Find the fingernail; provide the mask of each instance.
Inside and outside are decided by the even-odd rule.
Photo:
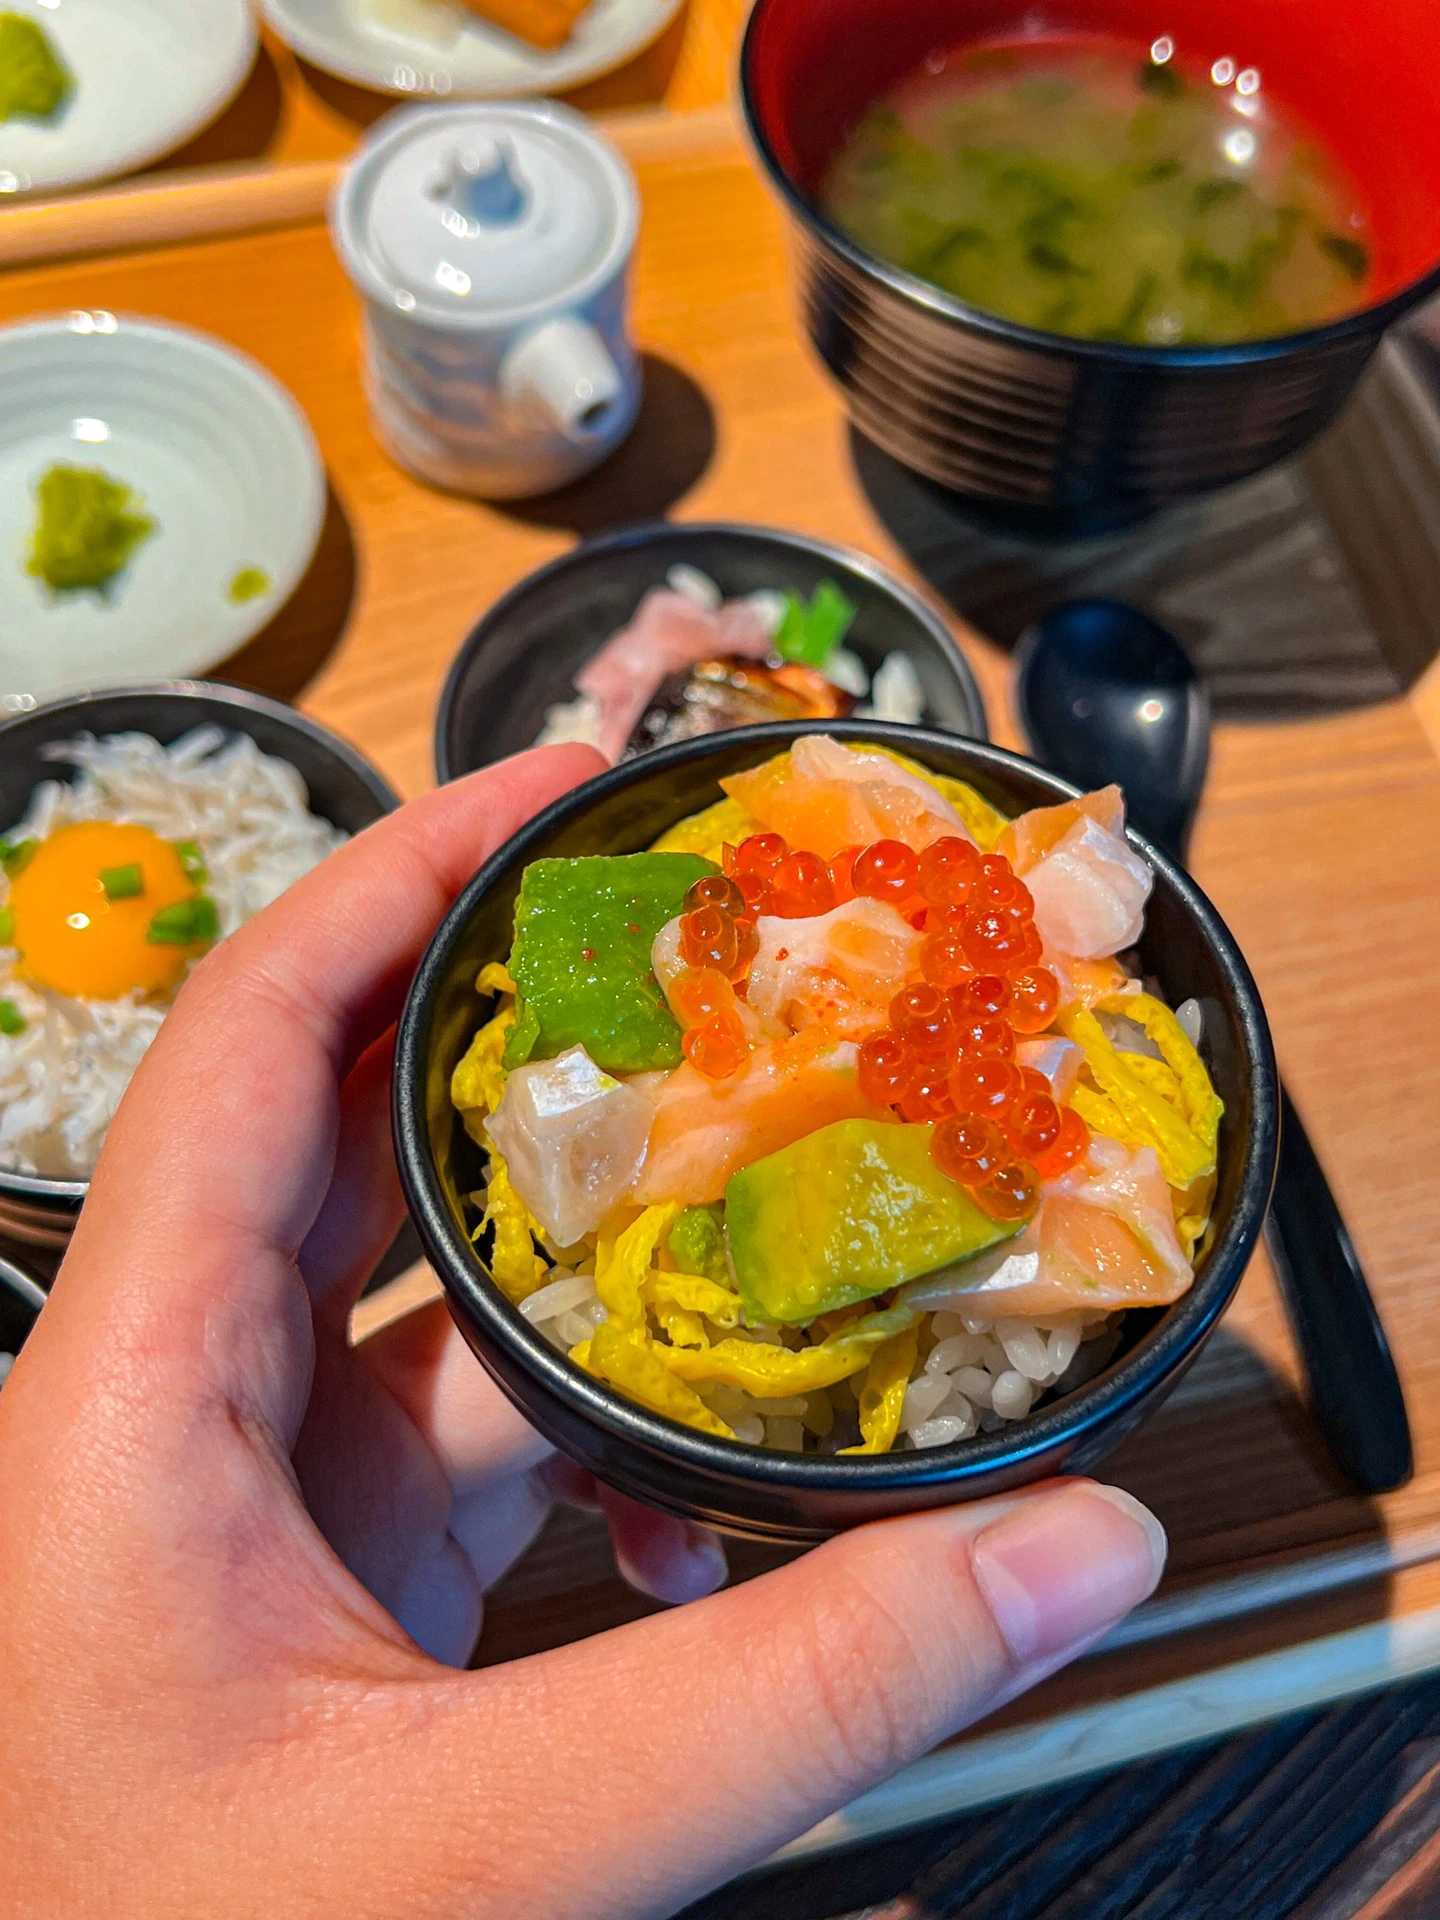
[[[1120,1489],[1084,1482],[1020,1502],[977,1535],[971,1550],[975,1576],[1017,1664],[1027,1665],[1050,1659],[1089,1641],[1122,1618],[1155,1589],[1166,1561],[1167,1542],[1159,1521],[1134,1498]]]

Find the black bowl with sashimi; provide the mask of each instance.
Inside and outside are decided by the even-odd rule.
[[[1133,971],[1171,1008],[1193,1001],[1206,1068],[1225,1109],[1214,1144],[1215,1184],[1207,1230],[1196,1251],[1193,1284],[1169,1305],[1130,1309],[1121,1316],[1113,1349],[1089,1378],[1041,1399],[1028,1414],[954,1441],[871,1454],[784,1450],[701,1432],[647,1409],[568,1358],[501,1292],[487,1263],[487,1241],[475,1239],[472,1197],[485,1178],[484,1158],[452,1105],[452,1078],[476,1034],[478,972],[509,954],[523,874],[537,860],[638,853],[721,798],[720,781],[763,765],[811,730],[797,726],[768,726],[678,743],[612,769],[555,803],[498,852],[471,881],[436,934],[412,986],[399,1034],[395,1087],[395,1140],[408,1203],[458,1323],[479,1360],[517,1407],[561,1450],[605,1481],[638,1500],[737,1535],[800,1544],[881,1517],[998,1493],[1063,1472],[1088,1472],[1156,1406],[1199,1354],[1233,1295],[1260,1233],[1273,1181],[1278,1136],[1276,1078],[1268,1027],[1253,979],[1225,924],[1192,879],[1141,837],[1128,834],[1129,853],[1148,868],[1152,884]],[[825,729],[841,746],[887,748],[935,774],[965,783],[1008,817],[1077,799],[1075,788],[1018,755],[939,732],[851,720]]]
[[[637,747],[637,725],[705,652],[735,652],[735,623],[746,624],[744,607],[731,617],[731,641],[706,637],[704,614],[680,607],[680,634],[669,621],[636,632],[637,613],[673,576],[713,587],[729,604],[759,596],[841,596],[852,612],[843,647],[872,703],[878,700],[876,676],[888,660],[910,694],[909,711],[886,713],[980,739],[988,738],[984,704],[976,678],[941,613],[868,556],[800,533],[733,523],[639,524],[584,543],[529,575],[486,612],[473,629],[451,668],[437,711],[434,748],[438,780],[448,782],[534,744],[549,719],[579,712],[592,685],[596,690],[592,737],[615,759]],[[787,712],[750,713],[752,720],[785,719]],[[628,630],[630,645],[614,644]]]

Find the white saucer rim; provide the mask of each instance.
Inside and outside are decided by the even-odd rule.
[[[136,141],[102,166],[64,169],[35,178],[18,194],[0,197],[0,210],[11,197],[18,203],[128,177],[181,148],[215,122],[241,92],[255,66],[260,46],[258,20],[248,0],[220,0],[220,4],[229,4],[234,22],[240,29],[234,57],[203,96],[198,96],[190,113],[167,130],[159,142],[153,137]]]
[[[552,73],[483,85],[459,83],[443,87],[403,87],[381,77],[378,69],[337,57],[322,35],[313,34],[303,21],[297,23],[289,0],[256,0],[264,19],[296,55],[324,72],[363,89],[401,100],[464,102],[539,99],[590,85],[623,68],[654,44],[671,26],[687,0],[655,0],[659,10],[656,23],[608,54],[589,60],[579,60]],[[435,67],[444,65],[444,56],[436,49]]]

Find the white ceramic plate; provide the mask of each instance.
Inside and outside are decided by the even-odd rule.
[[[325,472],[308,424],[290,396],[259,366],[205,336],[167,325],[103,313],[75,314],[0,331],[0,713],[73,688],[202,673],[232,653],[269,621],[302,579],[319,539],[326,506]],[[35,521],[34,488],[42,473],[57,462],[99,468],[134,488],[159,526],[104,594],[71,591],[57,596],[25,569]],[[270,583],[263,595],[239,605],[229,595],[236,575],[249,567],[262,570]]]
[[[34,16],[52,40],[76,80],[70,100],[52,122],[12,119],[0,124],[0,194],[59,190],[131,172],[175,149],[212,121],[239,91],[253,66],[257,42],[255,22],[247,0],[5,0],[6,9]]]
[[[274,29],[308,62],[359,85],[409,97],[494,98],[553,94],[587,83],[627,63],[658,38],[678,12],[683,0],[594,0],[566,44],[551,52],[540,51],[456,6],[436,0],[436,32],[424,35],[382,27],[368,15],[376,0],[259,0]]]

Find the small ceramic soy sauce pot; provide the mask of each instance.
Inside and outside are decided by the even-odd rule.
[[[380,122],[343,177],[332,211],[332,228],[341,260],[365,299],[366,380],[376,431],[391,456],[427,483],[493,500],[534,496],[573,481],[608,457],[630,431],[639,408],[642,375],[627,331],[628,273],[639,225],[639,196],[622,156],[575,112],[550,102],[404,108]]]

